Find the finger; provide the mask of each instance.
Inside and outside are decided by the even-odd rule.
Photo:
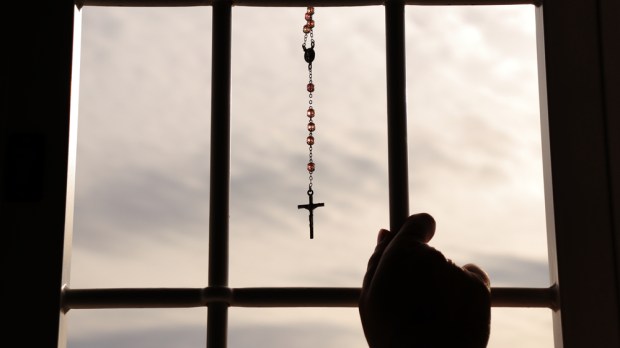
[[[426,244],[433,238],[435,231],[436,223],[433,217],[427,213],[411,214],[407,219],[396,235],[395,239],[402,240],[412,240]]]
[[[435,230],[435,221],[429,214],[423,213],[410,215],[401,228],[398,234],[396,234],[384,229],[380,230],[378,236],[378,243],[373,254],[369,260],[366,273],[364,277],[362,290],[368,288],[371,284],[378,266],[386,249],[391,245],[392,255],[395,248],[399,249],[404,248],[409,251],[416,250],[420,248],[409,249],[412,243],[421,246],[420,243],[427,243],[433,237]]]
[[[481,268],[474,264],[467,264],[463,266],[462,265],[462,269],[479,279],[485,284],[487,288],[490,288],[491,284],[490,283],[490,279],[487,273],[481,269]]]
[[[377,244],[374,251],[369,260],[363,282],[363,288],[367,288],[370,284],[375,273],[380,260],[386,248],[394,237],[392,233],[385,229],[381,229],[378,234],[377,239]]]
[[[377,244],[381,243],[385,238],[389,237],[390,233],[390,231],[383,229],[381,229],[378,234],[377,239]]]

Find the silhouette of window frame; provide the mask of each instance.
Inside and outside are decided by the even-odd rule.
[[[489,5],[528,4],[536,7],[541,113],[551,287],[545,288],[492,288],[494,307],[544,307],[553,311],[555,347],[620,347],[620,260],[620,214],[617,209],[620,199],[620,122],[618,118],[620,87],[618,65],[618,27],[613,24],[620,11],[614,0],[547,0],[543,2],[499,0],[386,0],[317,0],[313,1],[283,0],[86,0],[76,3],[66,1],[44,6],[31,13],[37,34],[44,33],[43,39],[23,33],[35,49],[53,49],[49,59],[33,69],[44,76],[27,75],[42,85],[23,89],[54,87],[39,96],[50,105],[31,107],[43,115],[26,112],[27,117],[7,119],[2,130],[3,168],[2,212],[9,213],[3,223],[12,233],[11,246],[7,251],[7,260],[18,260],[29,250],[33,263],[22,262],[12,267],[9,277],[20,289],[10,292],[9,309],[13,316],[10,328],[25,330],[37,324],[39,334],[20,337],[26,346],[65,347],[65,315],[70,310],[89,308],[157,308],[208,307],[207,348],[226,347],[228,307],[356,307],[359,288],[228,288],[228,217],[230,110],[230,57],[231,11],[233,6],[346,6],[385,5],[386,29],[390,229],[397,229],[408,214],[404,42],[404,8],[408,5]],[[78,77],[76,59],[79,26],[74,27],[81,6],[213,6],[213,50],[212,111],[211,202],[210,207],[209,276],[207,288],[157,289],[70,289],[67,274],[71,244],[74,138],[76,125],[75,104]],[[12,86],[4,103],[14,112],[24,105],[18,77],[9,77]],[[12,49],[13,64],[25,68],[32,68],[31,47],[21,53]],[[19,175],[25,175],[30,187],[14,193],[11,185],[24,181]],[[40,272],[41,265],[48,265],[50,272]],[[47,8],[52,8],[59,16],[50,16]],[[31,236],[38,238],[39,243],[30,243]]]

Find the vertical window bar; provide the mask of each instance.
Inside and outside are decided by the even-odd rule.
[[[406,117],[406,92],[405,47],[404,0],[390,0],[385,2],[386,45],[387,109],[388,149],[389,202],[390,220],[390,227],[391,231],[397,231],[404,222],[409,213],[408,190],[407,122]]]
[[[230,108],[231,34],[231,2],[224,0],[213,1],[212,22],[212,66],[211,121],[211,158],[210,181],[209,250],[208,280],[210,288],[228,288],[228,256],[229,248],[228,241],[229,219],[230,145]],[[228,303],[222,302],[208,304],[207,337],[207,348],[226,348],[227,337]]]

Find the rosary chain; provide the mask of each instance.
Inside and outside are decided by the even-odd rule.
[[[304,57],[308,65],[308,82],[307,86],[308,96],[308,106],[307,115],[309,119],[307,127],[309,133],[306,140],[309,147],[308,161],[307,168],[309,175],[309,190],[312,190],[313,174],[315,167],[313,156],[313,152],[314,138],[313,133],[315,129],[315,125],[313,119],[315,112],[313,105],[313,95],[314,89],[312,63],[315,55],[314,49],[315,43],[313,33],[313,29],[315,24],[313,19],[314,9],[313,7],[308,7],[305,15],[306,23],[303,28],[304,36],[302,47],[304,51]],[[308,38],[310,38],[310,47],[307,48]]]

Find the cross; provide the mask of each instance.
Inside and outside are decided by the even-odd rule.
[[[307,209],[309,212],[309,219],[310,235],[310,239],[313,239],[313,210],[318,207],[323,207],[325,203],[313,203],[313,191],[310,187],[307,192],[309,199],[309,204],[298,205],[298,209]]]

